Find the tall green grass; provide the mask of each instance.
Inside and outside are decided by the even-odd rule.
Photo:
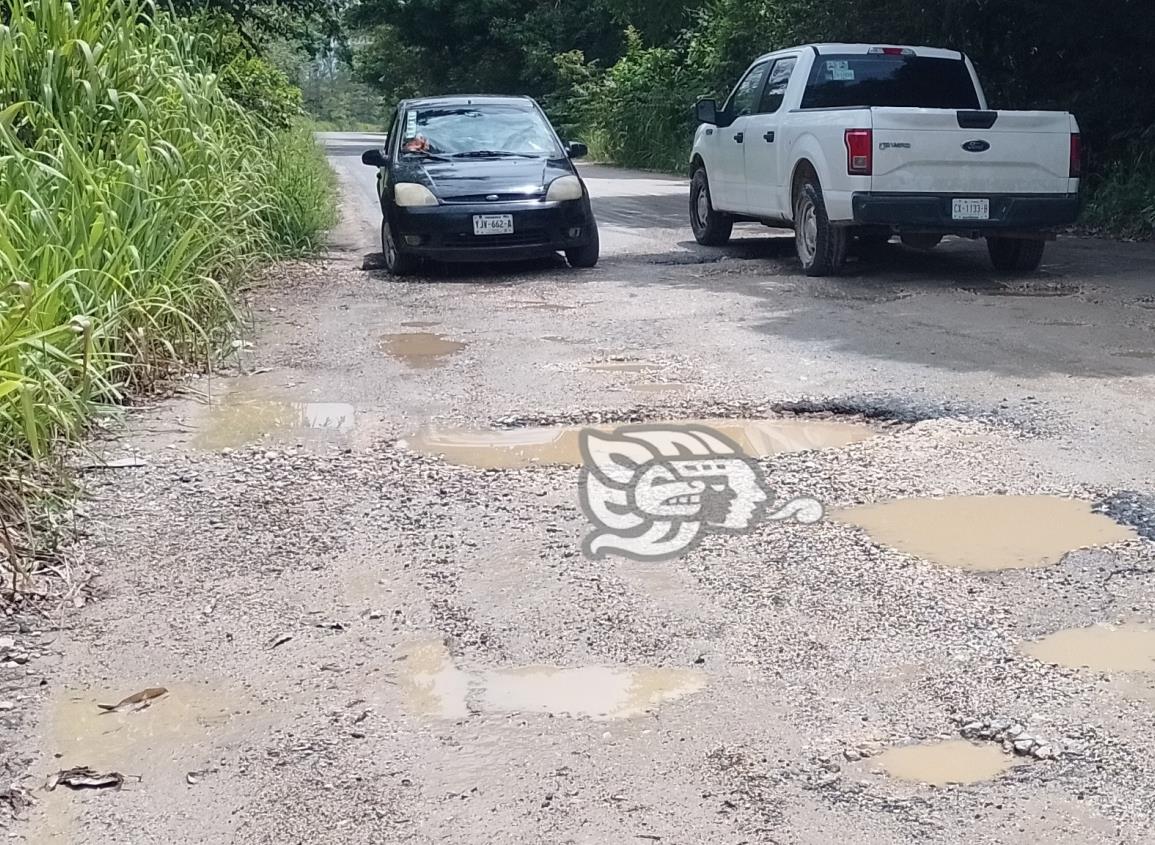
[[[49,457],[60,443],[80,437],[97,403],[121,401],[129,390],[167,373],[180,363],[205,364],[228,336],[236,315],[229,295],[234,282],[256,263],[313,249],[333,219],[332,180],[323,158],[304,130],[276,133],[224,95],[201,56],[203,46],[181,23],[143,0],[0,0],[0,109],[0,459],[8,467]]]
[[[1106,166],[1102,175],[1088,180],[1088,198],[1081,221],[1084,225],[1114,236],[1145,239],[1155,237],[1155,154],[1151,149],[1136,146]]]

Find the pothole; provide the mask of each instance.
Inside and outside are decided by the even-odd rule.
[[[652,265],[667,266],[702,265],[718,263],[726,258],[725,254],[712,255],[690,252],[650,258],[645,262]]]
[[[193,438],[192,445],[198,449],[211,450],[240,447],[269,437],[300,436],[311,436],[348,433],[354,429],[356,412],[353,405],[345,403],[313,402],[294,402],[274,400],[234,398],[230,397],[220,404],[212,406],[207,414],[207,424]]]
[[[398,679],[408,708],[414,715],[437,718],[461,718],[473,713],[538,713],[592,718],[596,720],[619,719],[639,715],[662,703],[698,692],[705,687],[705,675],[698,671],[676,668],[594,666],[570,668],[539,665],[467,672],[456,666],[442,643],[434,640],[413,644],[405,652]]]
[[[582,462],[578,436],[584,427],[604,432],[612,431],[620,426],[600,424],[591,426],[534,427],[507,429],[481,429],[424,427],[398,445],[460,465],[488,469],[505,469],[547,464],[577,466]],[[827,420],[779,419],[728,419],[684,419],[669,421],[656,421],[647,425],[669,424],[674,426],[697,425],[708,427],[730,438],[748,457],[768,457],[779,453],[843,447],[868,439],[877,432],[863,423]]]
[[[579,306],[543,301],[531,301],[515,300],[509,304],[530,310],[538,310],[552,312],[560,312],[574,310]]]
[[[1137,359],[1155,359],[1155,351],[1149,350],[1124,350],[1108,353],[1113,357]]]
[[[414,369],[428,369],[443,366],[449,357],[465,349],[467,344],[430,332],[408,332],[383,335],[382,348],[386,354]]]
[[[912,498],[835,510],[828,514],[832,519],[863,528],[875,542],[942,565],[976,571],[987,571],[1039,567],[1057,563],[1065,554],[1076,549],[1134,539],[1136,532],[1093,510],[1088,502],[1043,495],[1013,496],[958,496],[935,499]]]
[[[609,372],[633,372],[637,373],[649,371],[658,368],[657,364],[648,361],[640,360],[609,360],[586,365],[586,369],[594,371]]]
[[[1117,626],[1099,625],[1061,630],[1023,646],[1024,652],[1041,661],[1071,668],[1085,668],[1102,671],[1155,671],[1155,629],[1140,625],[1131,624]]]
[[[1093,509],[1097,512],[1104,513],[1120,523],[1131,526],[1141,537],[1155,541],[1155,495],[1129,491],[1120,491],[1096,503]]]
[[[402,327],[409,328],[429,328],[438,326],[442,324],[440,321],[415,320],[413,321],[405,321],[400,324]]]
[[[1083,291],[1079,286],[1061,282],[1025,283],[1006,283],[993,281],[973,282],[958,286],[962,290],[981,295],[1017,297],[1056,297],[1077,295]]]
[[[924,783],[940,787],[950,784],[972,784],[992,779],[1018,764],[1017,760],[997,746],[989,744],[977,745],[966,740],[948,740],[937,742],[888,748],[871,761],[891,777],[917,783]]]

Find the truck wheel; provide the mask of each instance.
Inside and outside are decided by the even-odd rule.
[[[391,230],[386,219],[382,219],[381,234],[382,249],[386,270],[393,276],[403,276],[412,275],[418,268],[418,260],[415,256],[406,254],[399,251],[395,243]]]
[[[995,269],[1002,272],[1022,273],[1034,271],[1039,267],[1045,246],[1045,241],[1041,239],[1019,239],[990,236],[986,238],[990,259]]]
[[[838,274],[845,260],[847,249],[847,232],[845,228],[832,225],[827,215],[820,187],[815,181],[806,181],[800,188],[795,199],[794,219],[796,250],[804,272],[807,276],[822,276]]]
[[[705,168],[700,166],[693,174],[690,188],[689,213],[693,233],[698,243],[709,246],[722,246],[728,242],[732,233],[733,219],[730,214],[714,210],[710,197],[708,180]]]
[[[929,234],[913,233],[911,234],[901,234],[900,239],[904,246],[914,249],[924,251],[929,251],[938,245],[944,236],[936,234]]]

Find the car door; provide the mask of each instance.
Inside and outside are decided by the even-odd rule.
[[[780,130],[784,114],[782,107],[786,90],[797,61],[797,56],[778,57],[766,74],[766,79],[757,107],[746,120],[744,144],[744,176],[747,193],[747,205],[752,213],[772,217],[785,216],[781,203],[783,179],[780,151],[783,147]]]
[[[718,209],[742,213],[746,212],[746,197],[744,151],[746,123],[757,104],[769,62],[764,60],[753,63],[731,94],[722,110],[723,119],[715,131],[716,163],[709,172],[712,205]]]

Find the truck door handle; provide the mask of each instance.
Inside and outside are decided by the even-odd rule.
[[[744,139],[744,132],[738,132],[733,136],[735,141],[738,143],[742,143]]]
[[[766,141],[772,143],[775,141],[775,131],[768,131],[762,136]]]

